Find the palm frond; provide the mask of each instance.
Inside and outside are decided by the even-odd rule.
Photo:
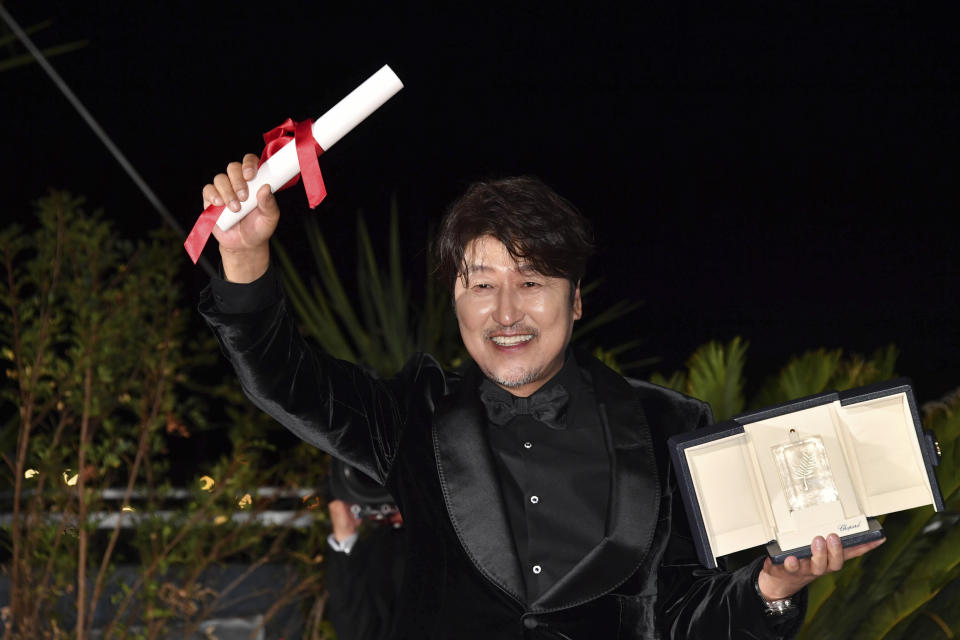
[[[725,345],[713,341],[701,347],[692,355],[687,364],[689,371],[687,394],[711,404],[715,419],[721,421],[743,411],[745,402],[743,392],[744,383],[743,370],[748,343],[742,341],[740,337],[735,337]]]
[[[779,376],[778,385],[785,398],[792,399],[816,394],[827,390],[842,357],[842,349],[828,350],[822,348],[813,351],[809,351],[798,357],[790,360]]]
[[[960,527],[952,527],[928,552],[921,555],[913,564],[910,571],[897,589],[883,598],[883,606],[873,608],[871,614],[865,617],[852,637],[857,640],[861,639],[865,640],[887,637],[897,625],[915,615],[921,607],[934,598],[939,591],[957,576],[957,569],[960,564]]]
[[[651,375],[649,381],[660,386],[668,388],[680,392],[686,392],[688,387],[687,377],[682,371],[674,371],[669,378],[657,372]]]
[[[316,340],[318,344],[334,357],[356,362],[356,354],[334,319],[334,314],[330,307],[327,297],[316,283],[312,288],[308,289],[285,249],[275,239],[272,243],[272,250],[277,259],[281,269],[286,290],[305,334]]]

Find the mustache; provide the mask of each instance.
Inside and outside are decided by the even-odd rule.
[[[509,326],[499,325],[495,327],[489,328],[484,331],[483,336],[485,339],[489,339],[498,334],[519,335],[523,335],[528,334],[538,338],[540,332],[536,328],[521,324],[516,324]]]

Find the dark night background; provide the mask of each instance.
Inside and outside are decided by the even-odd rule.
[[[689,8],[682,4],[566,7],[481,4],[432,10],[343,3],[249,3],[11,0],[4,5],[24,27],[52,17],[54,25],[34,35],[39,47],[87,38],[87,47],[50,60],[187,230],[199,212],[200,189],[226,162],[261,148],[260,134],[286,118],[316,117],[385,63],[391,65],[407,87],[321,159],[330,196],[310,214],[301,187],[282,194],[281,240],[298,243],[301,215],[319,215],[324,229],[352,253],[355,212],[362,208],[372,229],[383,228],[391,194],[397,194],[410,264],[422,265],[424,227],[437,221],[445,205],[473,178],[526,172],[538,175],[580,206],[595,223],[602,249],[590,272],[606,281],[588,305],[603,306],[623,297],[644,301],[640,311],[609,333],[610,340],[643,337],[637,356],[659,356],[658,370],[672,372],[702,342],[740,335],[750,341],[747,374],[753,384],[804,350],[824,346],[864,353],[892,342],[901,348],[898,371],[913,378],[921,402],[960,386],[960,306],[956,297],[960,190],[958,56],[948,2],[747,3]],[[83,194],[130,234],[162,223],[147,201],[37,65],[0,73],[0,146],[3,165],[4,221],[29,219],[30,203],[52,186]],[[185,290],[194,297],[207,277],[192,266],[183,270]],[[204,255],[216,259],[215,242]]]

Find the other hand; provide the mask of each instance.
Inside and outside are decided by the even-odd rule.
[[[783,564],[777,565],[767,558],[758,579],[758,585],[766,600],[775,600],[790,597],[820,576],[840,570],[845,561],[861,556],[882,544],[886,539],[878,540],[850,547],[844,548],[837,534],[833,533],[826,537],[816,536],[811,543],[812,556],[801,560],[793,556],[788,556]]]
[[[332,500],[328,506],[334,537],[338,542],[342,542],[356,532],[360,522],[356,517],[351,509],[349,504],[341,500]]]

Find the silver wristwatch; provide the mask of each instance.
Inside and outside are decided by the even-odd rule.
[[[780,616],[795,608],[790,597],[768,601],[760,590],[758,578],[755,582],[755,590],[758,596],[765,606],[765,613],[770,616]]]

